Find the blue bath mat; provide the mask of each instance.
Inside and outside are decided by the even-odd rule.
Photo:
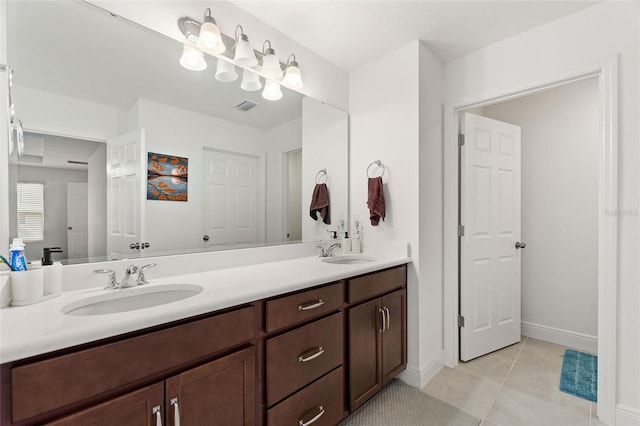
[[[597,356],[569,349],[565,353],[564,357],[560,383],[560,390],[564,392],[593,402],[597,402]]]

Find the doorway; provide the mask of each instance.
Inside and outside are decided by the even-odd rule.
[[[285,175],[284,180],[285,187],[284,194],[284,237],[283,241],[288,242],[298,242],[302,241],[302,150],[298,149],[284,154]]]
[[[472,337],[486,336],[474,345],[489,349],[475,352],[481,355],[507,345],[493,344],[486,335],[494,328],[517,327],[512,335],[499,334],[506,343],[520,341],[520,334],[591,353],[597,353],[597,335],[598,177],[598,82],[594,77],[556,87],[534,94],[476,109],[471,116],[470,123],[464,122],[466,142],[461,149],[468,163],[476,150],[475,129],[482,123],[486,126],[507,122],[522,127],[522,150],[505,149],[508,127],[502,124],[494,155],[502,153],[500,167],[493,171],[495,181],[494,190],[485,198],[494,200],[500,210],[490,222],[501,229],[494,229],[496,239],[506,238],[505,252],[495,262],[495,300],[489,305],[493,307],[495,323],[483,319],[490,327],[479,328],[470,312],[489,312],[489,309],[467,309],[466,317],[471,316],[461,331],[461,359],[467,362]],[[461,221],[468,229],[460,244],[466,246],[479,240],[486,245],[489,234],[478,235],[469,200],[477,186],[468,176],[461,183],[463,194],[461,208],[470,217]],[[511,173],[504,167],[521,151],[522,179],[518,179],[517,191],[512,191]],[[463,287],[460,295],[468,303],[474,286],[470,284],[478,280],[469,268],[462,268],[460,281],[467,286],[467,298]],[[521,262],[516,277],[504,280],[513,266]],[[503,204],[511,200],[517,200],[514,210]],[[461,263],[466,266],[466,254],[461,252]],[[479,127],[480,137],[489,133]],[[480,252],[479,259],[492,259]],[[509,319],[517,316],[517,324],[512,324]],[[486,269],[487,262],[480,262],[482,269]],[[518,210],[518,215],[505,214]],[[522,279],[522,293],[518,282]]]
[[[598,417],[605,422],[612,422],[615,415],[616,391],[617,272],[617,217],[607,213],[615,210],[617,206],[617,61],[615,57],[604,63],[550,80],[533,82],[527,86],[491,95],[487,93],[473,101],[466,96],[458,105],[445,104],[444,125],[444,276],[444,364],[449,367],[457,367],[459,350],[457,321],[458,303],[458,281],[457,228],[458,222],[457,133],[459,112],[520,97],[564,84],[597,76],[599,89],[598,174],[598,325]]]

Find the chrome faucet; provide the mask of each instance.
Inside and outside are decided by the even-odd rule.
[[[108,274],[108,283],[105,289],[120,289],[125,288],[130,286],[128,283],[129,277],[137,272],[139,268],[135,265],[130,265],[125,271],[125,275],[120,283],[117,282],[116,274],[113,270],[105,269],[94,270],[93,273]]]
[[[337,242],[336,242],[325,248],[325,247],[321,246],[317,246],[317,248],[320,248],[320,257],[329,257],[334,256],[333,250],[334,252],[335,248],[341,247],[341,243]]]

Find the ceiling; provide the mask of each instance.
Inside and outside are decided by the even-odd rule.
[[[387,1],[375,0],[361,1],[353,0],[307,0],[303,1],[233,0],[234,4],[262,20],[334,64],[347,71],[353,70],[414,40],[422,40],[433,53],[444,63],[462,55],[594,5],[599,2],[578,0],[566,1],[557,0],[535,1],[504,0],[500,1],[406,0]]]

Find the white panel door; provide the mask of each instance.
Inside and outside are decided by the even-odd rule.
[[[107,141],[107,252],[109,256],[117,258],[137,253],[142,249],[131,247],[146,240],[144,227],[146,174],[146,167],[144,129],[138,129]]]
[[[203,247],[253,245],[260,242],[258,228],[259,206],[259,157],[205,149],[203,155]]]
[[[302,150],[297,150],[285,154],[285,165],[286,169],[285,186],[285,204],[284,208],[285,214],[285,233],[284,240],[292,242],[297,241],[302,241],[302,220],[303,216],[302,211]]]
[[[66,257],[71,259],[84,258],[88,257],[88,183],[67,183],[67,224],[68,252]]]
[[[461,147],[460,178],[461,186],[460,209],[460,222],[464,227],[464,235],[460,239],[460,313],[464,318],[464,326],[460,328],[460,357],[463,362],[520,341],[521,334],[521,250],[515,247],[521,236],[521,150],[520,127],[465,112],[464,119],[465,144]]]

